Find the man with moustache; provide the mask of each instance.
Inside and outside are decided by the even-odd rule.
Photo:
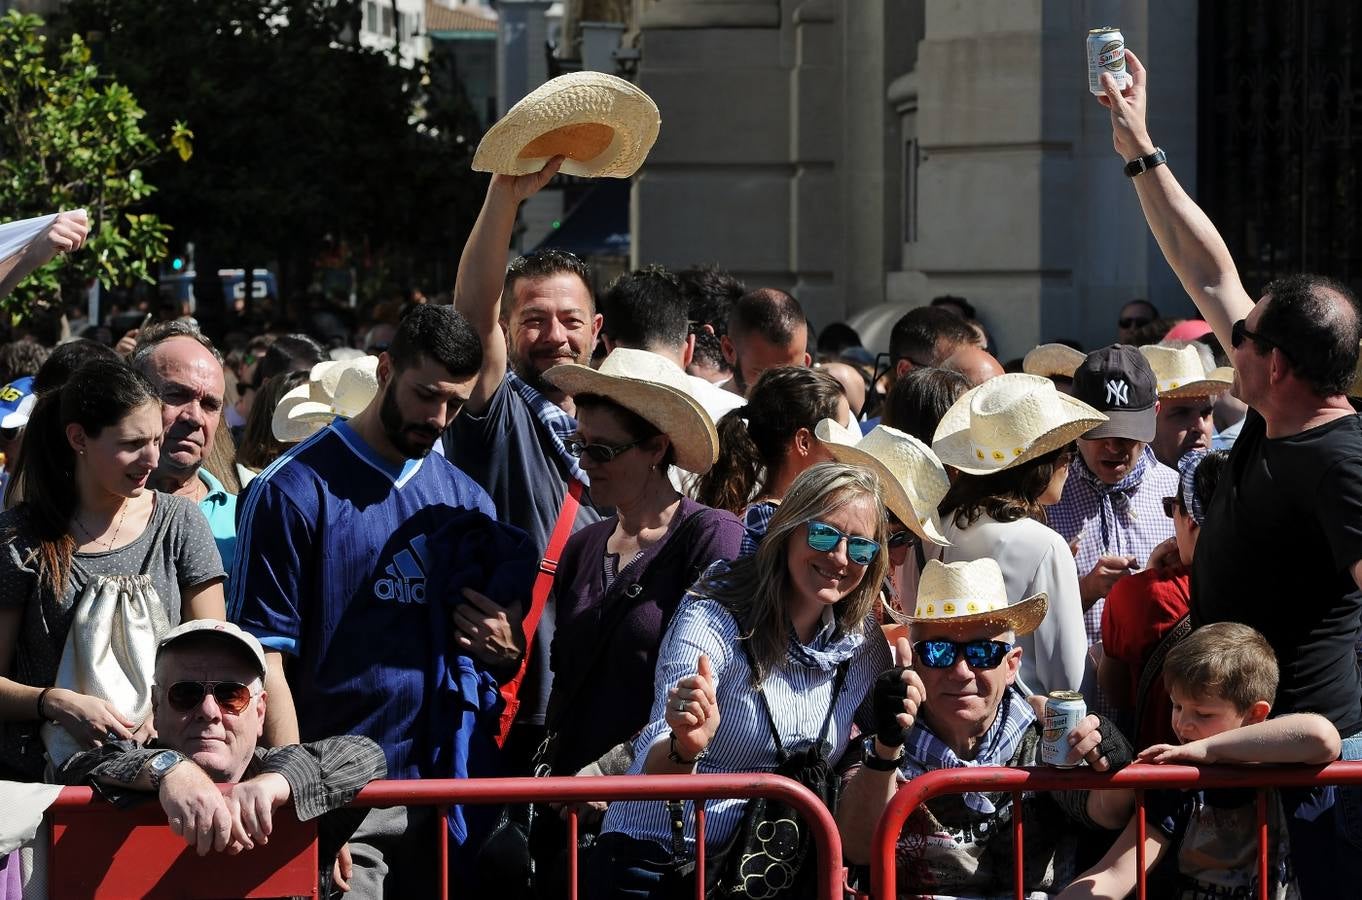
[[[442,702],[439,661],[448,656],[442,634],[444,593],[427,597],[427,575],[459,551],[461,536],[449,536],[451,520],[458,519],[468,541],[495,528],[495,510],[485,491],[431,448],[474,390],[482,360],[481,343],[467,321],[450,307],[425,306],[412,310],[377,365],[378,393],[356,417],[337,421],[284,454],[253,481],[242,498],[239,548],[229,591],[228,617],[261,641],[267,656],[265,743],[275,747],[342,734],[366,735],[383,747],[391,779],[438,776],[430,751],[460,726],[435,713]],[[360,896],[427,896],[432,872],[423,838],[434,834],[433,810],[399,808],[372,811],[351,844]],[[519,662],[519,615],[466,590],[452,617],[459,647],[485,670],[503,671]],[[521,568],[534,565],[527,553]]]
[[[544,371],[560,363],[588,363],[604,319],[597,313],[586,264],[570,253],[551,249],[516,258],[506,267],[506,249],[510,243],[519,205],[546,185],[557,171],[560,161],[552,161],[540,172],[522,176],[493,175],[482,209],[461,255],[453,304],[468,319],[482,344],[482,364],[463,409],[445,436],[446,456],[489,493],[503,521],[527,532],[541,556],[547,547],[572,480],[589,487],[589,480],[563,442],[576,431],[573,400],[541,379]],[[547,659],[555,628],[554,605],[550,597],[532,637],[530,659],[518,692],[520,707],[505,749],[509,774],[529,774],[529,756],[541,742],[552,675]],[[601,520],[584,491],[572,531]]]

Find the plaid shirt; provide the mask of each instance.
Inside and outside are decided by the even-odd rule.
[[[525,403],[543,427],[550,446],[570,476],[578,480],[585,486],[590,487],[589,477],[581,468],[578,458],[567,451],[565,440],[576,431],[577,425],[575,419],[508,368],[506,375],[507,384]]]

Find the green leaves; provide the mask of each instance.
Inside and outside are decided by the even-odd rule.
[[[128,286],[137,281],[155,282],[151,267],[167,254],[168,228],[154,215],[135,210],[155,189],[143,179],[141,168],[164,154],[160,144],[141,129],[144,112],[129,89],[101,74],[84,39],[73,35],[56,47],[50,46],[39,17],[12,12],[0,17],[0,208],[10,220],[85,206],[90,217],[91,233],[87,247],[71,255],[62,255],[24,280],[10,295],[0,300],[0,308],[14,317],[57,299],[62,285],[81,288],[97,277],[105,287]],[[184,160],[192,149],[192,133],[179,122],[169,141]]]

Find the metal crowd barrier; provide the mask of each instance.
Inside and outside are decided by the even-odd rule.
[[[1097,773],[1087,769],[972,767],[935,770],[902,785],[881,816],[872,845],[871,871],[873,900],[895,900],[897,876],[896,846],[902,828],[912,814],[926,802],[941,795],[980,791],[994,792],[1011,791],[1015,809],[1021,804],[1023,791],[1134,789],[1136,798],[1138,883],[1136,897],[1146,899],[1144,791],[1160,789],[1256,788],[1259,900],[1268,899],[1267,790],[1275,788],[1362,785],[1362,762],[1337,762],[1324,766],[1218,766],[1132,765],[1114,773]],[[1023,816],[1012,815],[1015,894],[1017,900],[1025,899],[1023,860],[1024,836]]]
[[[317,855],[315,823],[299,823],[290,815],[277,820],[269,844],[235,856],[211,853],[201,859],[168,829],[159,805],[151,802],[133,810],[118,810],[93,797],[89,788],[65,788],[48,814],[53,826],[49,888],[53,900],[81,897],[245,897],[316,896]],[[840,900],[843,896],[844,872],[840,837],[832,815],[814,794],[795,781],[771,774],[726,775],[625,776],[386,781],[375,782],[364,788],[350,805],[360,807],[433,806],[443,811],[452,805],[643,800],[658,801],[764,797],[779,800],[798,810],[811,828],[818,866],[818,900]],[[578,815],[569,807],[567,829],[569,898],[576,899]],[[448,833],[442,814],[438,818],[441,898],[448,898]],[[696,898],[703,900],[705,858],[702,849],[697,855]],[[705,817],[702,805],[696,805],[697,846],[704,847]]]

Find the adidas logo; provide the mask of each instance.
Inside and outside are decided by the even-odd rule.
[[[421,535],[413,540],[408,548],[398,552],[384,569],[386,577],[377,579],[374,584],[374,594],[377,600],[388,602],[425,604],[426,600],[426,576],[427,558],[425,536]]]

